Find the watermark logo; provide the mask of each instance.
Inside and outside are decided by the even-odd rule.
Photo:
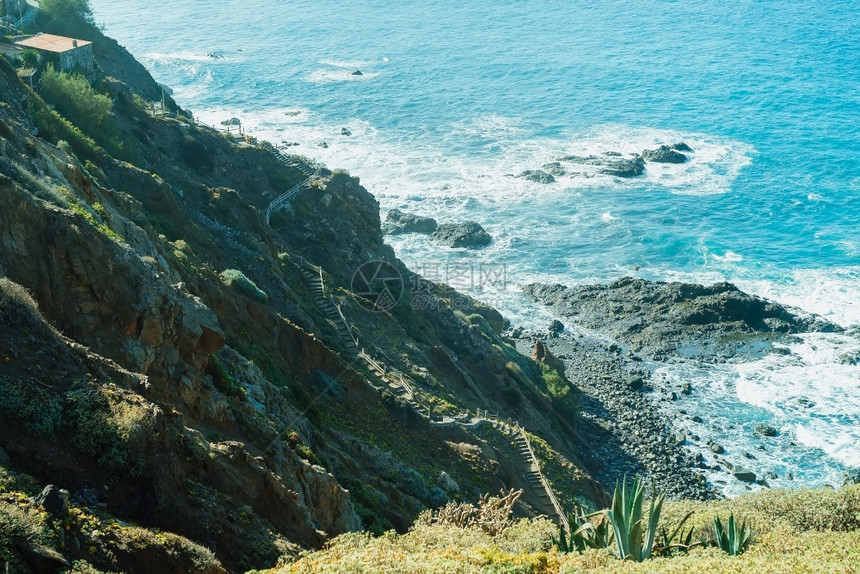
[[[411,266],[416,274],[410,275],[408,283],[396,267],[386,261],[374,260],[362,264],[353,275],[351,287],[353,292],[364,300],[373,311],[391,311],[403,298],[414,310],[437,310],[443,307],[466,311],[481,307],[504,307],[504,301],[498,294],[507,288],[507,267],[503,264],[477,263],[420,262]],[[443,284],[459,293],[445,293]],[[484,299],[492,293],[498,295],[491,302]],[[482,300],[473,299],[479,296]]]
[[[405,290],[404,280],[398,269],[388,262],[379,260],[374,260],[362,264],[355,272],[352,277],[351,288],[354,293],[367,301],[373,311],[388,311],[395,307],[402,297]]]

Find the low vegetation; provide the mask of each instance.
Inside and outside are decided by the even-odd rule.
[[[227,269],[220,274],[221,281],[226,285],[230,287],[234,286],[251,298],[261,302],[268,302],[268,295],[263,291],[241,271],[236,269]]]
[[[559,552],[556,526],[544,518],[513,521],[507,529],[494,536],[475,526],[464,528],[460,525],[422,520],[406,535],[397,535],[391,532],[377,538],[364,533],[348,534],[337,538],[321,551],[307,554],[296,561],[282,566],[273,572],[318,573],[360,571],[364,573],[401,572],[442,572],[571,573],[578,572],[623,573],[670,573],[731,572],[736,573],[855,572],[860,560],[860,484],[839,489],[774,490],[716,502],[666,501],[656,522],[663,523],[655,528],[656,552],[646,561],[620,560],[608,540],[606,525],[611,523],[605,513],[579,514],[579,528],[586,521],[593,524],[591,541],[599,537],[603,544],[587,545],[573,553]],[[733,527],[739,535],[742,526],[735,517],[744,516],[747,522],[755,525],[755,536],[742,555],[732,555],[713,545],[701,541],[691,544],[689,550],[680,554],[666,552],[660,546],[663,525],[667,532],[681,532],[685,523],[700,533],[713,532],[715,516],[728,516],[734,527],[723,524],[725,534]],[[623,515],[637,497],[635,484],[615,494],[626,495],[627,507],[619,500],[619,512]],[[656,500],[647,507],[642,505],[642,518],[650,522],[655,517],[647,511],[658,506]],[[602,527],[604,532],[598,537],[593,530]]]

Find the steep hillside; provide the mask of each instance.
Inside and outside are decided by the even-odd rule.
[[[97,77],[69,105],[56,94],[75,79],[59,73],[54,92],[44,83],[34,92],[20,81],[12,64],[0,58],[0,453],[2,514],[18,534],[0,541],[0,552],[19,572],[40,571],[38,553],[56,549],[55,563],[85,559],[99,569],[129,571],[240,571],[273,566],[281,556],[320,546],[333,535],[361,529],[406,531],[421,510],[505,488],[525,488],[518,514],[557,514],[554,496],[595,506],[606,496],[589,469],[593,448],[577,428],[575,393],[544,348],[539,363],[519,353],[502,334],[506,324],[500,314],[446,287],[424,281],[402,266],[381,236],[378,204],[353,176],[281,154],[264,142],[236,138],[196,124],[184,110],[154,118],[147,110],[158,89],[150,76],[116,43],[87,30],[96,43]],[[49,484],[70,492],[71,506],[29,499]],[[87,105],[109,100],[109,112],[93,130]],[[267,220],[267,207],[277,196],[295,187],[297,193]]]

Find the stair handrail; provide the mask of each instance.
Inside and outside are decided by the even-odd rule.
[[[335,303],[335,307],[342,321],[348,332],[350,337],[358,348],[359,339],[354,335],[350,326],[346,318],[343,313],[339,304]]]
[[[266,224],[270,225],[270,218],[273,211],[291,199],[296,195],[308,184],[315,178],[315,173],[310,176],[279,196],[271,202],[267,208],[266,215]]]
[[[528,450],[531,461],[537,470],[542,486],[548,495],[561,524],[567,533],[570,534],[570,527],[566,516],[559,502],[541,470],[539,462],[534,452],[529,438],[523,429],[518,428],[519,434],[524,440]]]

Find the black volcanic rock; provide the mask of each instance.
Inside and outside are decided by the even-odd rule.
[[[393,209],[388,212],[385,223],[383,227],[383,231],[388,234],[419,233],[432,233],[437,230],[438,225],[435,219],[404,212],[398,209]]]
[[[526,170],[519,174],[517,177],[525,179],[533,182],[547,184],[553,183],[556,181],[553,175],[541,170]]]
[[[551,175],[558,177],[566,175],[566,171],[560,162],[554,161],[556,162],[550,162],[543,165],[542,169]]]
[[[676,148],[665,145],[661,145],[659,148],[651,150],[644,150],[641,155],[643,159],[650,162],[663,163],[673,163],[678,164],[686,162],[688,159],[686,155],[675,150],[681,148]],[[676,144],[676,146],[681,146],[689,148],[686,144]]]
[[[645,169],[645,162],[643,158],[639,156],[634,156],[630,158],[617,157],[612,151],[602,156],[577,156],[573,155],[560,158],[559,161],[563,161],[583,165],[597,166],[599,174],[609,175],[619,177],[634,177],[643,173]]]
[[[492,240],[489,234],[477,223],[472,221],[468,221],[463,223],[449,224],[441,224],[431,235],[432,240],[442,245],[455,248],[461,247],[470,248],[480,248],[489,245]]]
[[[839,327],[819,317],[805,314],[765,299],[744,293],[730,283],[720,283],[709,286],[681,283],[654,282],[626,277],[609,284],[568,288],[561,285],[530,284],[525,287],[526,293],[534,299],[552,307],[559,315],[572,318],[577,324],[599,331],[637,348],[650,350],[653,357],[659,357],[676,352],[685,356],[697,356],[714,360],[724,359],[740,353],[762,354],[770,350],[772,342],[788,334],[817,331],[822,332],[840,331]]]

